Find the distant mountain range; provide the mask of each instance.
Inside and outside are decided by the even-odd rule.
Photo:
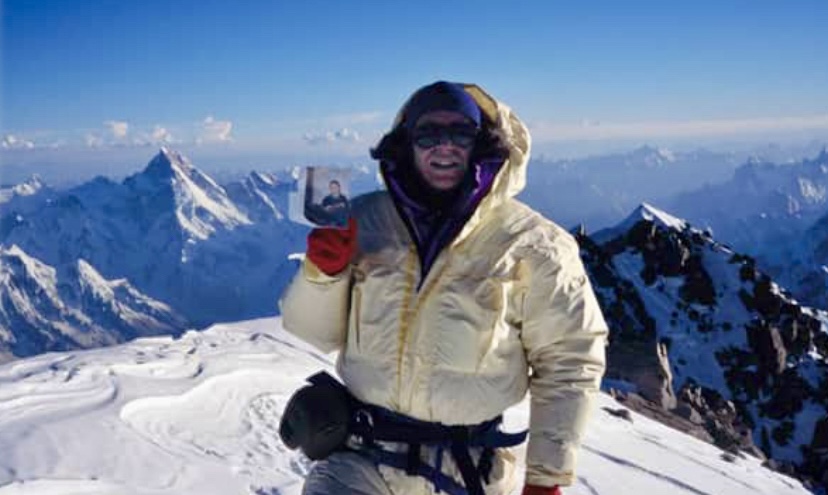
[[[672,200],[664,203],[669,210],[687,219],[700,228],[710,228],[718,240],[755,257],[758,264],[803,302],[823,308],[828,307],[828,276],[825,268],[828,263],[828,152],[824,148],[818,156],[795,163],[782,165],[753,161],[739,167],[729,181],[678,195]]]
[[[608,227],[620,221],[642,202],[658,204],[680,192],[693,190],[704,185],[726,181],[739,164],[739,158],[734,153],[718,153],[702,150],[687,152],[675,152],[662,148],[644,146],[630,152],[568,160],[535,160],[529,165],[527,185],[520,198],[567,228],[584,223],[590,231]]]

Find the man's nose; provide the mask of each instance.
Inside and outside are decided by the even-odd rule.
[[[452,140],[450,135],[446,133],[442,133],[439,135],[438,146],[442,147],[451,146],[455,146],[454,142]]]

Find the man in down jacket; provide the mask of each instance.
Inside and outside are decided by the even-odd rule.
[[[514,198],[524,187],[530,148],[530,134],[512,110],[475,85],[439,82],[418,89],[399,112],[391,130],[371,153],[377,159],[388,190],[353,199],[350,229],[315,229],[308,238],[308,257],[281,301],[284,327],[325,352],[338,351],[337,370],[348,390],[357,400],[390,410],[402,417],[445,425],[477,425],[496,418],[530,394],[530,419],[523,495],[555,494],[575,480],[576,453],[605,367],[604,351],[607,328],[580,260],[578,246],[570,234]],[[381,463],[352,449],[336,452],[313,467],[303,493],[410,495],[438,493],[433,480]],[[519,478],[511,450],[498,447],[483,485],[487,495],[512,493]],[[443,460],[434,446],[415,451],[422,460],[462,483],[458,467],[450,456]]]

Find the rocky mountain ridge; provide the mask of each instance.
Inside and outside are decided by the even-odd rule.
[[[185,321],[167,305],[144,295],[125,280],[107,280],[83,259],[57,270],[28,255],[16,246],[5,248],[0,245],[0,361],[7,361],[18,357],[36,355],[46,352],[106,346],[144,336],[179,334],[185,327]]]
[[[826,484],[828,429],[828,325],[825,313],[800,305],[756,266],[755,260],[715,241],[710,234],[649,205],[643,205],[617,228],[591,236],[578,232],[582,256],[611,329],[607,379],[622,393],[634,392],[657,406],[659,410],[671,412],[701,427],[722,447],[756,453],[781,462],[802,475]]]

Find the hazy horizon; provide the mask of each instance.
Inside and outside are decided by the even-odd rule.
[[[242,149],[232,146],[217,147],[176,144],[159,144],[136,147],[122,147],[110,149],[53,149],[3,150],[0,154],[0,185],[8,186],[20,183],[36,175],[52,186],[58,187],[80,183],[101,175],[116,181],[143,170],[162,146],[182,153],[197,167],[211,174],[234,176],[253,171],[267,172],[314,165],[341,166],[374,166],[375,162],[369,155],[369,146],[360,154],[295,154]],[[733,155],[737,161],[743,162],[754,156],[780,164],[812,158],[828,145],[828,134],[822,139],[817,138],[785,141],[696,141],[666,143],[650,142],[602,142],[600,146],[592,147],[589,143],[566,143],[546,152],[534,148],[531,157],[534,167],[538,162],[575,161],[617,154],[626,154],[645,147],[668,150],[679,154],[700,150]]]

